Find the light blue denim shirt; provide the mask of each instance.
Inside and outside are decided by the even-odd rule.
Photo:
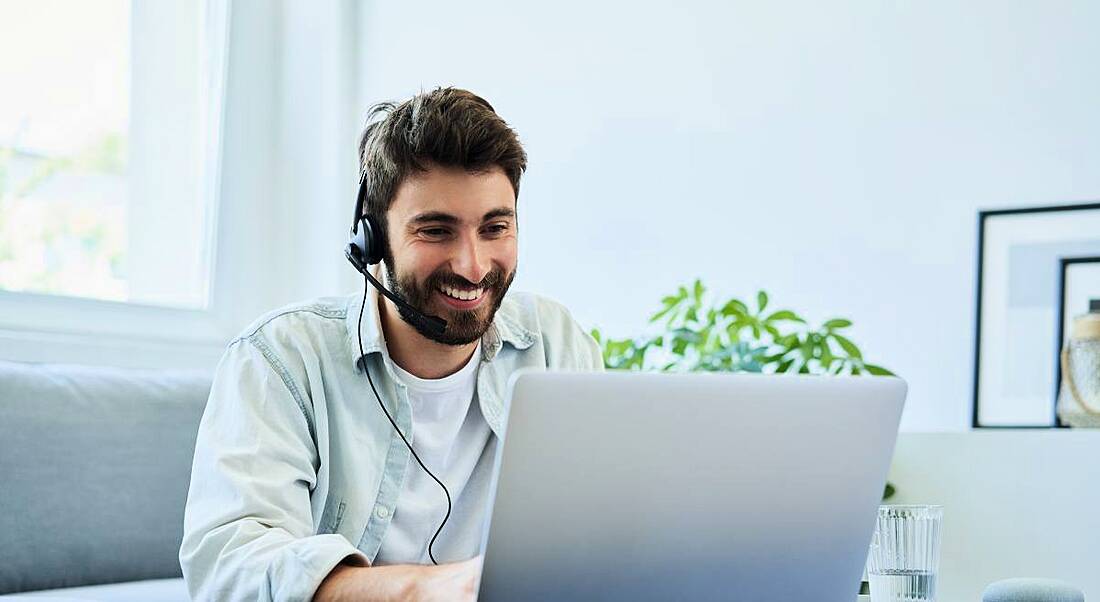
[[[179,558],[190,594],[194,600],[310,600],[324,577],[345,557],[355,555],[362,563],[372,563],[385,535],[407,471],[416,467],[408,450],[383,415],[362,371],[357,368],[359,350],[356,332],[362,295],[322,298],[285,307],[261,317],[229,344],[216,370],[209,400],[199,427]],[[539,295],[509,292],[483,338],[476,389],[480,410],[497,437],[504,427],[506,385],[511,374],[520,368],[590,371],[604,368],[599,347],[560,304]],[[380,327],[377,291],[370,289],[362,325],[365,364],[384,403],[404,433],[410,430],[411,414],[405,386],[396,378]]]

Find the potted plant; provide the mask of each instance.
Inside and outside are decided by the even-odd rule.
[[[842,333],[853,324],[845,318],[833,318],[813,328],[792,310],[770,308],[768,293],[759,290],[752,306],[737,298],[715,301],[710,299],[701,280],[697,279],[689,286],[680,286],[677,292],[662,299],[661,308],[650,317],[649,323],[656,326],[650,334],[618,340],[603,337],[597,328],[590,332],[602,348],[606,368],[613,369],[674,371],[707,371],[841,375],[846,374],[893,375],[886,368],[867,362],[856,344]]]

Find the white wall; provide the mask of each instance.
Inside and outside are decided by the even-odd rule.
[[[966,429],[970,420],[976,227],[977,209],[1100,199],[1100,37],[1100,3],[1081,2],[924,2],[920,3],[698,2],[602,5],[589,2],[518,3],[378,2],[360,6],[358,90],[362,113],[370,103],[441,85],[463,86],[485,96],[519,132],[530,154],[530,169],[521,190],[521,271],[515,286],[551,295],[565,302],[582,322],[620,336],[637,333],[663,293],[698,275],[719,293],[747,296],[762,286],[781,303],[819,320],[839,314],[854,319],[853,336],[869,357],[909,379],[911,392],[903,429]]]
[[[957,433],[906,433],[899,436],[889,479],[897,488],[897,495],[890,503],[943,504],[944,518],[938,600],[951,601],[979,601],[983,589],[994,581],[1016,577],[1041,577],[1065,580],[1083,590],[1088,601],[1100,597],[1100,573],[1097,569],[1097,534],[1100,530],[1100,486],[1089,463],[1100,451],[1100,432],[1087,430],[1059,431],[1046,429]]]

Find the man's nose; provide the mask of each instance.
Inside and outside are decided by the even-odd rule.
[[[481,247],[477,236],[464,238],[459,247],[456,254],[452,260],[452,271],[475,285],[480,283],[491,270],[491,262],[486,252]]]

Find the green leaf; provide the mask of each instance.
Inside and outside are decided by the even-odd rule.
[[[769,365],[772,364],[781,363],[782,360],[785,354],[781,353],[775,353],[777,354],[765,355],[761,358],[764,363]]]
[[[767,305],[768,301],[768,294],[762,290],[757,293],[758,311],[762,312]]]
[[[813,353],[814,347],[811,342],[808,340],[801,345],[800,350],[802,356],[805,361],[808,361],[813,358]]]
[[[851,341],[845,337],[834,333],[831,336],[851,358],[862,360],[862,354],[856,345]]]
[[[702,283],[700,279],[696,279],[694,283],[694,288],[693,292],[696,303],[700,303],[702,299],[703,294],[705,291],[705,287]]]
[[[820,361],[827,372],[831,367],[835,359],[827,340],[822,340],[819,346],[820,350]]]
[[[697,341],[697,345],[702,351],[712,347],[711,343],[712,337],[712,326],[706,326],[699,331],[698,334],[699,340]]]
[[[894,485],[888,482],[885,485],[884,491],[882,499],[884,501],[888,500],[893,497],[896,493],[896,489]]]
[[[662,309],[650,316],[649,321],[651,323],[655,322],[673,310],[675,306],[669,306]]]
[[[805,321],[792,311],[788,310],[781,310],[773,313],[765,318],[765,322],[790,321],[805,323]]]
[[[735,316],[749,314],[748,309],[744,302],[737,299],[729,299],[719,312],[726,316]]]
[[[778,344],[788,349],[793,349],[799,346],[799,340],[797,334],[792,333],[782,337],[776,341]]]
[[[851,326],[852,322],[846,319],[836,318],[828,321],[824,323],[824,328],[831,330],[833,329],[846,328]]]
[[[864,364],[864,369],[872,375],[879,376],[895,376],[895,374],[889,370],[883,367],[877,365],[869,364]]]

